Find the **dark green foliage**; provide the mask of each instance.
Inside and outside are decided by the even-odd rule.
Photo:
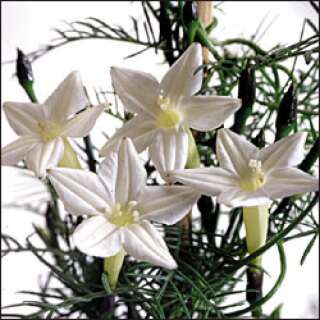
[[[111,292],[107,276],[102,269],[102,259],[88,257],[71,246],[70,237],[79,220],[69,215],[62,220],[52,189],[52,200],[47,209],[45,230],[35,227],[35,233],[42,239],[44,247],[34,247],[30,236],[23,245],[8,235],[2,235],[3,255],[13,252],[30,252],[50,269],[47,280],[38,291],[28,292],[33,301],[23,301],[20,305],[31,305],[39,308],[36,312],[25,317],[7,312],[8,308],[3,308],[3,318],[74,318],[80,315],[93,319],[127,318],[132,319],[233,318],[252,313],[267,318],[280,318],[280,306],[270,315],[263,315],[263,304],[271,298],[283,281],[286,270],[285,254],[282,243],[309,236],[310,241],[301,258],[303,264],[319,234],[319,225],[312,212],[318,200],[318,194],[311,193],[274,202],[271,207],[270,224],[267,244],[256,252],[247,256],[244,238],[240,235],[242,216],[240,208],[230,210],[224,209],[204,195],[199,201],[200,221],[194,221],[190,243],[184,243],[185,232],[176,226],[166,227],[158,225],[164,232],[166,241],[179,266],[177,270],[169,272],[160,268],[126,258],[116,291]],[[141,5],[145,21],[138,21],[133,17],[133,34],[93,17],[68,24],[68,30],[56,30],[61,38],[46,47],[29,54],[31,61],[60,46],[79,40],[98,39],[122,41],[142,45],[142,50],[132,56],[151,48],[163,53],[167,63],[171,65],[182,53],[190,41],[198,41],[209,49],[214,58],[205,66],[207,75],[200,94],[235,95],[238,90],[240,96],[245,102],[235,118],[234,127],[260,148],[278,139],[289,125],[291,131],[307,131],[306,155],[299,167],[306,172],[313,172],[319,153],[319,137],[314,125],[318,115],[319,61],[319,32],[306,18],[299,42],[286,46],[277,46],[267,52],[252,39],[235,38],[219,41],[208,37],[207,31],[217,26],[216,18],[205,31],[198,22],[191,2],[163,1],[159,5],[145,0]],[[262,289],[250,282],[246,291],[246,271],[252,260],[276,244],[280,258],[280,273],[271,290],[262,296],[256,292]],[[195,135],[202,163],[206,166],[216,166],[215,145],[216,133],[212,131]],[[96,163],[91,138],[85,138],[85,147],[81,149],[91,171],[95,170]],[[109,114],[121,120],[126,121],[115,105],[115,109],[107,110]],[[310,27],[314,34],[305,40],[304,33],[305,27]],[[297,59],[307,62],[302,71],[296,68]],[[240,45],[243,53],[239,55],[232,51],[234,45]],[[56,279],[63,285],[63,289],[52,286],[52,279]],[[147,162],[146,166],[149,178],[155,169]],[[160,34],[155,34],[155,24],[159,24]],[[258,270],[261,275],[269,269],[265,266],[266,270]],[[228,302],[228,297],[233,297],[233,304]],[[97,93],[98,100],[105,93]],[[284,92],[290,83],[289,91]]]

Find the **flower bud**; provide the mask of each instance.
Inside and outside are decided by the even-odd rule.
[[[31,64],[27,57],[20,49],[17,49],[17,55],[18,53],[16,64],[16,72],[19,83],[23,88],[32,102],[37,102],[37,100],[33,90],[33,84],[34,80],[33,75]]]
[[[255,101],[256,89],[255,71],[253,67],[248,64],[244,70],[242,71],[239,79],[238,96],[242,101],[241,108],[236,112],[235,117],[235,122],[232,128],[233,131],[237,133],[242,133],[245,129],[245,124],[247,119],[252,113],[252,107]]]
[[[287,136],[293,128],[296,120],[297,114],[297,97],[294,88],[293,84],[291,84],[280,103],[278,110],[278,113],[275,126],[276,126],[276,141]]]
[[[33,74],[31,64],[26,55],[25,55],[18,47],[17,52],[16,71],[18,79],[19,82],[21,86],[23,86],[28,82],[32,82],[33,84],[34,77],[33,79]]]

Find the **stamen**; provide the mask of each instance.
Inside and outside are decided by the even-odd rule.
[[[264,174],[262,170],[262,164],[260,160],[252,159],[250,159],[248,163],[248,167],[251,169],[251,173],[248,173],[248,175],[241,178],[240,185],[241,188],[246,191],[253,192],[262,187],[265,183],[265,178]]]
[[[262,165],[261,161],[253,159],[250,159],[249,164],[248,162],[248,166],[252,169],[253,172],[260,172],[262,167]]]
[[[164,97],[164,92],[162,88],[160,91],[160,93],[158,97],[158,101],[157,101],[160,108],[160,109],[164,111],[168,109],[170,104],[170,99]]]
[[[135,207],[137,205],[137,201],[129,201],[128,206],[127,204],[128,211],[131,211],[133,207]]]
[[[134,222],[137,222],[139,219],[140,215],[138,211],[136,209],[135,212],[134,210],[132,214]]]
[[[108,221],[115,225],[119,227],[124,227],[138,222],[139,220],[140,214],[137,210],[133,210],[136,205],[137,205],[137,201],[129,201],[128,203],[121,205],[120,203],[116,203],[113,208],[109,210],[107,206],[105,210]]]
[[[39,122],[38,125],[38,132],[44,142],[49,142],[56,138],[60,136],[62,131],[61,127],[57,124],[52,122]]]

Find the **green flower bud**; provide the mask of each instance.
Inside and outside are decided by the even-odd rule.
[[[293,128],[296,121],[297,113],[297,98],[293,84],[291,84],[280,103],[278,110],[278,113],[275,126],[276,126],[276,141],[287,136]]]

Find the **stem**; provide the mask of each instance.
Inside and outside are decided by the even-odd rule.
[[[253,253],[260,248],[266,243],[267,234],[268,230],[269,212],[269,205],[259,205],[261,206],[245,207],[243,209],[243,217],[245,225],[246,233],[246,242],[249,253]],[[248,267],[247,270],[247,291],[246,298],[251,306],[255,304],[258,300],[262,298],[263,276],[263,272],[259,269]],[[262,312],[261,306],[252,310],[252,315],[257,317],[261,316]],[[262,257],[261,255],[257,257],[251,262],[257,267],[261,267],[261,261]]]
[[[198,13],[198,17],[204,28],[205,29],[211,24],[213,17],[213,1],[197,1],[198,5],[197,9]],[[203,63],[208,65],[209,61],[209,53],[208,49],[204,45],[203,47]]]

